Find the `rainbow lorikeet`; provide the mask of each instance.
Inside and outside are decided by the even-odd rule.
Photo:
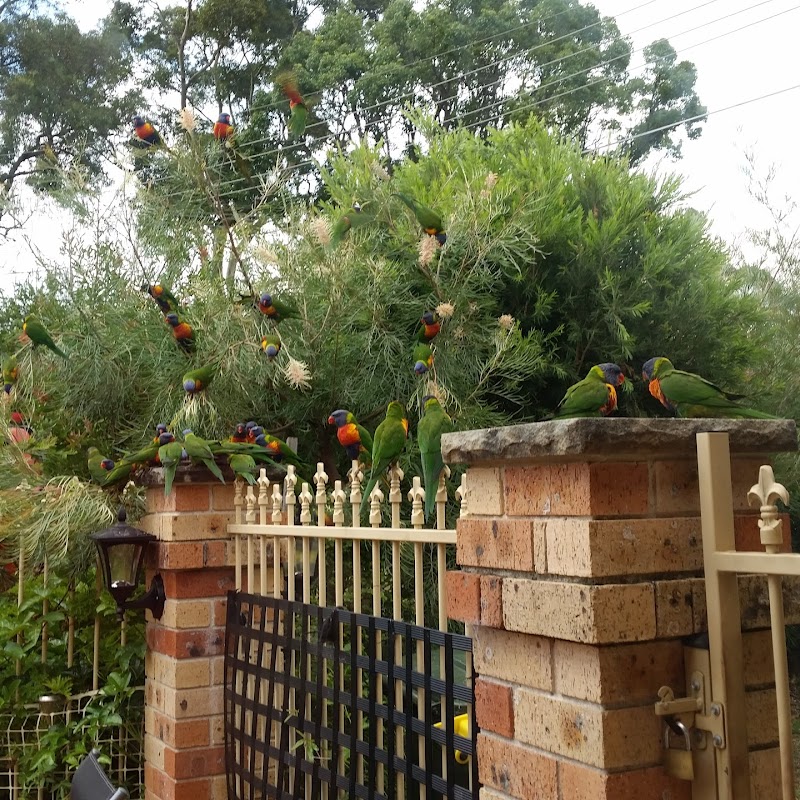
[[[185,373],[182,380],[184,389],[189,395],[193,395],[206,389],[216,375],[217,365],[206,365],[206,366],[195,369]]]
[[[351,229],[361,227],[374,222],[375,218],[373,214],[364,212],[359,204],[354,203],[352,209],[340,217],[333,227],[331,233],[331,246],[336,247]]]
[[[155,431],[156,435],[152,442],[157,442],[161,435],[168,432],[168,426],[164,423],[158,423],[155,427]]]
[[[717,417],[767,419],[776,419],[773,415],[739,405],[736,401],[742,399],[744,395],[729,393],[698,375],[680,370],[676,370],[668,358],[656,357],[648,360],[643,366],[642,376],[647,381],[650,394],[657,399],[669,410],[679,417]]]
[[[275,322],[279,322],[284,319],[293,318],[299,318],[299,313],[296,307],[288,303],[274,300],[272,294],[265,292],[258,299],[257,306],[260,311]]]
[[[332,412],[328,419],[328,423],[337,426],[337,438],[351,460],[354,460],[365,457],[367,462],[371,461],[373,445],[373,439],[369,431],[358,423],[355,417],[349,410],[340,409]]]
[[[209,447],[214,454],[233,455],[246,455],[252,458],[257,462],[275,467],[278,467],[277,462],[273,459],[265,448],[257,445],[241,442],[236,442],[227,441],[223,442],[209,442]]]
[[[193,352],[195,345],[193,328],[188,323],[181,321],[176,313],[170,313],[165,316],[165,319],[172,329],[173,336],[180,347],[186,352]]]
[[[18,379],[19,370],[16,356],[12,355],[4,360],[2,367],[2,374],[3,388],[6,394],[10,394]]]
[[[414,372],[418,375],[425,374],[433,365],[433,352],[429,344],[421,344],[415,346],[413,355],[414,365]]]
[[[231,454],[228,458],[229,465],[237,477],[241,477],[251,485],[255,484],[256,480],[254,474],[258,468],[256,462],[252,456],[245,454]]]
[[[429,342],[437,336],[441,328],[441,321],[434,311],[426,311],[422,316],[420,320],[420,325],[417,331],[417,341],[424,343]]]
[[[388,406],[385,419],[378,425],[373,439],[372,466],[370,477],[363,495],[367,501],[362,508],[366,510],[369,505],[370,494],[379,479],[390,465],[395,462],[405,447],[408,433],[408,420],[402,404],[396,401],[391,401]]]
[[[87,452],[88,458],[87,463],[90,475],[94,481],[102,485],[105,483],[109,473],[114,469],[115,465],[114,461],[103,456],[96,447],[90,447]]]
[[[419,203],[414,199],[407,195],[402,193],[392,193],[397,197],[410,209],[414,212],[416,218],[425,233],[435,238],[440,245],[444,245],[447,239],[447,235],[445,231],[441,217],[438,213],[427,207]]]
[[[135,138],[149,146],[159,146],[164,144],[162,137],[152,124],[137,114],[133,119]]]
[[[184,456],[184,446],[182,442],[177,441],[174,437],[168,438],[164,435],[165,442],[158,449],[158,460],[164,471],[164,492],[165,496],[170,494],[172,486],[178,466]]]
[[[444,467],[444,463],[441,452],[441,434],[453,431],[453,424],[451,419],[444,410],[436,397],[429,395],[423,399],[424,413],[418,424],[417,435],[421,457],[425,489],[425,515],[426,519],[434,508],[436,495],[439,483],[439,477]]]
[[[233,136],[234,130],[231,114],[222,112],[213,127],[213,134],[214,138],[223,142]]]
[[[66,354],[58,348],[50,335],[44,326],[32,315],[28,315],[23,324],[23,330],[27,335],[35,347],[43,345],[58,355],[66,359],[68,358]]]
[[[194,461],[200,461],[211,471],[214,476],[224,483],[224,478],[222,473],[214,459],[214,454],[210,447],[210,443],[194,434],[190,429],[183,430],[184,440],[183,446],[188,456]]]
[[[260,436],[264,434],[264,428],[258,425],[254,425],[247,430],[247,442],[251,444],[255,443],[256,439]]]
[[[269,360],[272,361],[276,358],[281,348],[281,338],[276,334],[267,334],[262,337],[261,344],[261,348]]]
[[[553,418],[596,417],[607,416],[617,409],[617,396],[616,387],[622,385],[625,379],[619,366],[612,363],[604,363],[592,367],[586,377],[568,388],[555,413]]]
[[[140,450],[125,456],[118,461],[106,477],[105,483],[110,484],[127,478],[135,467],[153,462],[158,463],[160,446],[174,440],[174,435],[165,431],[152,442]]]
[[[164,315],[171,313],[177,313],[179,306],[178,301],[172,293],[160,284],[150,285],[146,284],[141,287],[142,291],[147,292],[155,301]]]
[[[308,108],[300,92],[295,78],[292,73],[286,72],[277,76],[276,80],[282,91],[289,101],[290,113],[288,124],[288,129],[292,138],[299,138],[304,133],[308,116]]]
[[[243,443],[247,442],[247,431],[245,423],[241,422],[236,424],[234,432],[229,438],[229,442],[234,443]]]
[[[297,453],[282,440],[265,432],[256,435],[255,440],[255,444],[267,450],[275,462],[280,463],[284,461],[294,465],[299,469],[305,467],[298,458]]]

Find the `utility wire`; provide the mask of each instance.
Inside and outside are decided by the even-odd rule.
[[[607,81],[607,77],[600,77],[582,85],[512,109],[514,113],[531,109]],[[682,52],[701,46],[797,10],[800,4],[772,15],[711,37],[682,49]],[[589,68],[557,80],[543,84],[531,91],[534,93],[563,83],[571,78],[591,71],[612,62],[613,58]],[[673,38],[701,29],[722,20],[774,1],[772,0],[763,0],[763,2],[677,34]],[[505,98],[477,109],[454,116],[452,120],[470,117],[487,109],[504,104],[511,98]],[[317,163],[317,159],[308,159],[283,168],[284,178],[303,166]],[[469,129],[493,121],[493,117],[485,117],[462,127]],[[222,183],[220,188],[231,187],[242,182],[244,178],[238,177]],[[190,194],[191,190],[183,189],[165,195],[165,199]],[[227,197],[249,191],[251,186],[226,192]],[[271,151],[265,151],[261,156],[284,152],[281,148]],[[647,61],[630,69],[636,70],[647,66]],[[344,133],[352,133],[354,128],[344,130]],[[316,141],[323,141],[329,137],[319,137]],[[646,48],[640,48],[629,52],[638,52]]]
[[[277,154],[284,155],[301,147],[310,149],[320,142],[328,142],[339,137],[358,132],[356,124],[337,133],[332,132],[300,142],[287,145],[283,144],[276,148],[262,151],[250,155],[251,160]],[[589,67],[545,83],[537,87],[532,91],[540,91],[550,86],[557,85],[570,79],[614,63],[644,49],[644,47],[624,52],[608,60],[600,62]],[[756,4],[676,34],[673,38],[698,30],[754,8],[773,2],[775,0],[763,0]],[[700,5],[649,24],[631,32],[636,33],[663,23],[720,0],[708,0]],[[506,103],[510,99],[506,97],[492,103],[454,116],[451,121],[473,116],[487,109]],[[541,68],[562,62],[594,48],[588,47],[536,66]],[[226,182],[224,186],[232,186],[247,180],[242,176]],[[373,125],[382,122],[393,121],[393,117],[387,115],[373,120]],[[459,93],[440,99],[439,103],[458,98]],[[268,140],[264,138],[248,142],[249,146]],[[487,86],[496,86],[505,79],[502,78]],[[576,91],[601,81],[595,81],[580,87]],[[322,121],[306,128],[308,129],[326,123]],[[313,163],[313,160],[304,160],[298,164]],[[365,109],[360,109],[358,113],[364,113]],[[415,93],[411,93],[404,96],[410,96]],[[161,181],[157,178],[155,184]]]
[[[470,70],[461,72],[448,79],[427,85],[422,89],[429,92],[434,89],[464,78],[495,67],[507,62],[524,56],[528,56],[538,50],[586,31],[604,22],[602,18],[596,22],[526,49],[521,50]],[[634,30],[629,35],[635,34],[678,17],[691,13],[722,0],[707,0],[691,8],[671,15]],[[419,94],[418,90],[412,90],[357,110],[359,114],[397,104],[402,100],[415,97]],[[588,46],[538,66],[544,67],[567,60],[594,49],[594,46]],[[294,150],[305,146],[307,142],[301,141],[283,147],[284,151]],[[650,4],[650,2],[622,11],[617,17],[630,13]],[[323,126],[328,122],[324,120],[320,120],[307,126],[306,131]],[[248,142],[250,146],[270,140],[268,136]],[[458,93],[438,100],[444,102],[456,98]],[[318,139],[328,138],[333,134],[324,134],[319,137],[312,138],[312,142]],[[376,121],[383,121],[387,117],[378,117]],[[271,154],[273,150],[260,155]],[[775,0],[764,0],[764,2],[772,2]],[[616,60],[625,57],[621,55]],[[277,106],[282,104],[272,104]]]
[[[482,66],[469,71],[459,73],[452,78],[428,85],[430,89],[443,85],[491,67],[526,53],[531,53],[537,50],[572,37],[579,33],[585,32],[602,24],[610,18],[599,16],[598,20],[581,28],[572,30],[558,37],[528,48],[520,50],[510,56],[498,60],[488,65]],[[444,55],[449,54],[502,35],[535,24],[543,24],[575,9],[569,8],[561,12],[541,19],[537,18],[516,27],[483,39],[473,40],[460,47],[456,47],[428,57],[403,65],[404,70],[422,63],[431,62]],[[398,102],[404,99],[415,95],[415,91],[411,91],[365,107],[362,112],[368,111]],[[249,113],[285,106],[285,101],[278,101],[250,107]],[[616,15],[614,20],[652,4],[658,0],[646,0],[648,1],[627,9]],[[721,0],[707,0],[700,7],[716,2]],[[308,129],[325,123],[325,121],[311,124]]]
[[[581,154],[587,154],[630,142],[640,138],[671,129],[680,125],[702,120],[710,116],[722,113],[783,94],[792,91],[800,89],[800,83],[791,86],[739,102],[692,117],[684,119],[630,136],[623,137],[595,148],[585,148]]]

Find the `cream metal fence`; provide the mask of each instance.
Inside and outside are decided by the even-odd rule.
[[[42,711],[47,705],[44,696],[53,694],[45,685],[41,687],[42,699],[39,704],[7,709],[0,708],[0,800],[15,800],[24,796],[18,764],[24,752],[39,751],[42,735],[54,725],[69,725],[84,717],[100,694],[102,614],[98,613],[94,616],[91,661],[91,690],[78,692],[63,699],[62,707],[52,711]],[[139,787],[143,784],[143,712],[141,735],[131,737],[123,725],[103,731],[94,745],[100,748],[102,753],[112,758],[112,766],[109,771],[136,798]],[[66,637],[64,671],[71,671],[75,663],[77,621],[73,614],[67,615],[64,624],[65,630],[52,630],[47,614],[52,610],[47,596],[42,598],[41,615],[40,661],[47,664],[52,636]],[[51,572],[47,559],[34,570],[26,562],[24,553],[20,553],[17,565],[17,604],[21,609],[28,600],[25,593],[29,571],[41,572],[43,588],[48,588]],[[119,643],[123,648],[127,641],[127,624],[124,620],[120,626]],[[143,685],[132,690],[142,710],[144,706]],[[97,568],[95,588],[99,600],[102,583],[100,568]],[[24,679],[22,660],[16,658],[15,675]],[[37,797],[45,797],[46,787],[37,787]],[[24,646],[23,633],[18,633],[15,643]],[[54,781],[59,782],[65,776],[53,774]]]
[[[449,556],[453,566],[457,531],[446,526],[448,467],[440,477],[436,496],[434,528],[425,528],[424,507],[425,490],[419,477],[413,477],[406,495],[411,507],[407,526],[402,521],[404,471],[395,466],[389,470],[388,506],[379,483],[368,498],[361,496],[364,477],[358,461],[352,461],[346,489],[338,479],[331,488],[323,463],[317,463],[314,494],[307,482],[296,495],[297,475],[290,465],[283,481],[271,483],[263,468],[254,488],[238,480],[235,489],[235,522],[227,528],[234,542],[236,587],[254,593],[327,606],[335,605],[357,613],[366,613],[447,631],[448,625],[445,575]],[[462,518],[468,514],[466,474],[455,491]],[[387,732],[382,720],[377,721],[377,744],[381,748]],[[363,501],[369,502],[369,527],[360,526]],[[327,686],[337,679],[341,688],[344,675],[325,670]],[[398,755],[402,756],[404,744],[401,730],[394,730]],[[417,714],[424,713],[424,689],[417,690]],[[464,665],[464,680],[472,680],[471,656]],[[394,662],[402,664],[399,637],[395,642]],[[425,752],[419,739],[419,765],[425,767]],[[295,663],[277,666],[293,673],[301,668]],[[417,644],[416,663],[423,663],[422,642]],[[383,793],[383,774],[376,775],[377,790]],[[404,796],[403,777],[398,775],[398,796]],[[363,732],[363,715],[359,713],[357,723],[359,737]],[[359,756],[357,767],[360,782],[363,778],[363,765]],[[339,731],[344,731],[345,719],[339,709]],[[265,690],[253,685],[250,694]],[[439,674],[444,674],[444,663],[438,663]],[[310,719],[311,707],[301,711]],[[304,743],[289,741],[291,749]],[[332,560],[333,576],[327,573]],[[398,693],[397,702],[402,707],[402,698]],[[361,655],[361,641],[355,643]],[[325,707],[321,712],[327,724]],[[386,516],[390,526],[382,525]]]
[[[698,464],[708,626],[708,651],[685,647],[688,697],[675,699],[668,687],[662,688],[655,712],[681,724],[683,732],[694,729],[699,745],[689,753],[669,750],[670,762],[664,762],[673,775],[693,781],[692,795],[695,800],[749,800],[752,796],[750,771],[739,587],[738,576],[744,573],[767,576],[780,753],[781,800],[795,800],[790,703],[782,584],[784,576],[800,577],[800,554],[780,553],[783,540],[782,523],[775,503],[779,499],[788,504],[788,492],[775,480],[771,466],[760,466],[758,481],[748,492],[748,502],[760,505],[759,529],[764,552],[736,552],[735,543],[729,438],[727,433],[698,433],[697,438]]]

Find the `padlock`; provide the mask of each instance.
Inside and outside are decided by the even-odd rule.
[[[681,722],[677,720],[669,720],[664,730],[664,758],[663,762],[666,772],[671,776],[678,779],[690,781],[694,779],[694,772],[691,745],[691,739],[687,727]],[[670,730],[678,732],[683,738],[683,749],[670,748]]]

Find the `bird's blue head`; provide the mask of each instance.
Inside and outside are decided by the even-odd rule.
[[[100,462],[101,468],[106,471],[110,471],[114,469],[116,463],[112,459],[106,458]]]
[[[249,432],[252,428],[256,427],[258,423],[254,421],[248,421],[245,425],[245,429]]]
[[[644,363],[642,367],[642,376],[644,380],[648,382],[652,381],[656,362],[658,357],[653,357]]]
[[[425,362],[421,361],[417,361],[414,367],[414,371],[417,375],[421,375],[425,374],[428,370],[428,366]]]
[[[254,437],[258,437],[264,433],[263,427],[256,425],[250,429],[250,434]]]
[[[6,394],[10,394],[13,388],[13,384],[8,383],[4,384],[3,389]]]
[[[174,313],[170,313],[165,316],[165,319],[170,326],[174,328],[178,326],[180,322],[178,315]]]
[[[440,246],[442,246],[446,243],[447,239],[447,234],[444,232],[435,233],[435,237]]]
[[[433,325],[435,322],[435,316],[433,311],[426,311],[422,316],[421,321],[426,325]]]
[[[341,427],[347,423],[347,418],[349,414],[349,411],[342,409],[338,409],[331,413],[328,419],[328,424],[335,424],[337,428]]]
[[[155,428],[157,434],[160,435],[168,431],[168,426],[164,423],[158,423]]]
[[[244,435],[247,431],[246,424],[242,422],[238,422],[235,427],[235,433],[238,437]]]
[[[139,127],[145,124],[145,122],[144,118],[138,115],[135,115],[132,120],[134,127],[138,128]]]
[[[438,400],[435,395],[427,394],[429,395],[425,395],[422,399],[422,403],[423,407],[427,405],[428,401],[433,400]]]
[[[623,384],[625,379],[624,375],[620,367],[614,363],[607,362],[602,364],[598,365],[603,374],[605,382],[613,386],[618,386]]]
[[[191,394],[197,391],[197,384],[195,380],[190,378],[183,381],[183,387],[186,392]]]
[[[184,437],[188,435],[193,433],[193,431],[191,429],[187,428],[182,431],[182,434]]]
[[[265,436],[261,433],[256,437],[255,442],[258,445],[262,447],[267,447],[267,441]]]
[[[265,292],[260,295],[260,304],[264,306],[268,307],[272,305],[272,298],[271,293]]]
[[[174,434],[169,432],[165,432],[159,435],[159,445],[162,446],[174,442],[175,440]]]
[[[231,117],[230,113],[221,113],[219,117],[218,122],[223,124],[230,125],[232,124]]]

